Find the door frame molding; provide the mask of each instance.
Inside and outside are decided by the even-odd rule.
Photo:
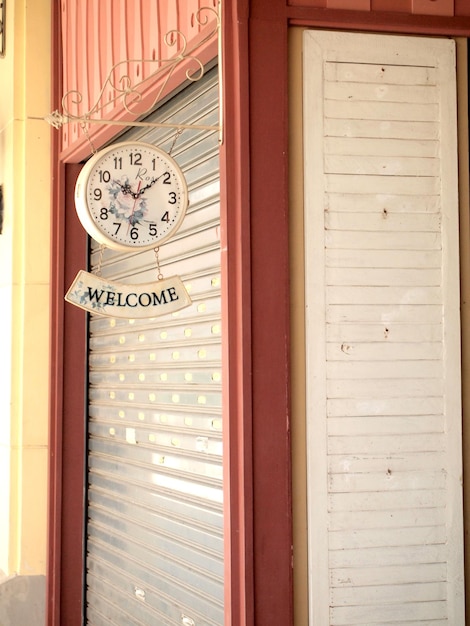
[[[290,25],[463,36],[470,35],[470,19],[324,9],[311,6],[312,0],[244,0],[224,0],[223,30],[225,75],[226,141],[222,151],[222,180],[227,226],[234,227],[227,239],[227,307],[232,307],[225,358],[231,373],[226,406],[231,412],[229,464],[233,475],[229,495],[232,505],[228,566],[235,586],[227,593],[234,612],[227,620],[227,626],[278,623],[293,625],[292,577],[291,428],[299,429],[298,424],[291,422],[291,361],[289,227],[290,203],[288,169],[289,148],[288,33]],[[73,482],[73,462],[68,457],[68,445],[80,445],[64,429],[66,379],[65,367],[78,366],[62,352],[72,349],[73,343],[65,341],[66,326],[63,298],[65,260],[64,225],[65,190],[65,167],[60,158],[58,137],[53,130],[52,170],[53,174],[53,247],[52,256],[50,498],[49,512],[48,625],[81,625],[81,590],[66,590],[68,584],[78,585],[79,576],[68,582],[60,577],[71,563],[66,544],[78,540],[73,531],[66,537],[71,511],[66,511],[64,494],[74,502],[82,497],[82,488]],[[60,0],[52,0],[54,27],[52,31],[53,105],[59,106],[61,90]],[[303,571],[296,556],[296,578],[302,586]],[[294,519],[297,528],[305,523],[297,507]],[[77,241],[79,256],[87,254],[85,244]],[[293,448],[295,476],[299,446]],[[73,338],[83,333],[71,324]]]

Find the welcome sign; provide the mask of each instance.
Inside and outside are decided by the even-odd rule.
[[[66,301],[92,313],[121,318],[146,318],[159,316],[177,311],[190,305],[191,300],[179,276],[175,276],[149,283],[134,285],[130,285],[104,279],[88,272],[80,270],[65,297]]]

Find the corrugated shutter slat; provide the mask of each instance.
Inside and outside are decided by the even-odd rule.
[[[199,625],[215,626],[223,623],[223,559],[220,276],[218,146],[216,134],[186,129],[174,144],[172,154],[182,168],[188,181],[190,204],[186,218],[177,234],[159,250],[161,270],[165,276],[180,275],[194,303],[176,314],[145,320],[114,319],[95,316],[90,317],[88,459],[87,575],[87,621],[94,625],[181,625],[184,616]],[[181,92],[152,116],[157,121],[217,123],[217,76],[211,72],[201,82]],[[154,252],[122,253],[105,248],[100,269],[103,277],[134,284],[158,279]],[[134,139],[154,143],[169,151],[176,132],[154,128],[131,131],[120,140]],[[95,244],[91,251],[92,267],[96,267],[102,255]]]

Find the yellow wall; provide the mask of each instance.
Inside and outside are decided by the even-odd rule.
[[[50,128],[45,121],[28,119],[32,117],[41,118],[50,111],[51,0],[15,0],[6,3],[6,56],[0,59],[0,184],[3,184],[5,213],[3,233],[0,237],[0,340],[0,493],[0,569],[7,574],[46,574],[47,509],[49,326],[50,228],[51,182],[50,169]]]

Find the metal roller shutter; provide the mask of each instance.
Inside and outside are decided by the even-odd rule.
[[[223,623],[223,561],[220,271],[218,137],[216,132],[187,129],[178,138],[171,153],[186,174],[190,195],[189,211],[178,233],[160,249],[161,270],[165,277],[180,274],[192,299],[192,306],[174,314],[146,320],[130,320],[90,316],[89,335],[88,499],[87,526],[86,621],[94,626],[109,625],[218,625]],[[197,84],[192,84],[153,114],[150,121],[217,125],[217,74],[213,71]],[[91,269],[101,265],[101,277],[128,283],[141,283],[157,279],[155,252],[121,253],[105,248],[101,262],[99,247],[92,245]],[[175,129],[148,128],[130,131],[119,140],[143,140],[170,151],[175,137]]]

